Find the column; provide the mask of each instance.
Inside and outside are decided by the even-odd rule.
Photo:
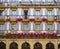
[[[34,29],[35,25],[34,22],[35,20],[35,16],[36,12],[34,8],[30,8],[28,11],[28,14],[29,18],[28,16],[29,22],[29,31],[30,29],[29,33],[34,33],[35,31],[34,32],[35,28]]]
[[[22,33],[23,32],[23,29],[22,26],[23,26],[22,22],[17,22],[17,26],[16,27],[17,27],[17,31],[18,33]],[[18,26],[18,27],[17,26]]]
[[[7,42],[6,40],[6,49],[9,49],[10,45],[9,46],[9,42],[6,38]]]
[[[17,31],[18,33],[23,33],[23,24],[22,24],[23,19],[22,18],[17,18],[17,26],[16,27],[17,27]],[[18,27],[17,26],[18,26]]]
[[[22,45],[21,47],[21,42],[18,42],[18,49],[21,49]],[[19,41],[20,41],[20,40],[19,39]]]
[[[4,26],[5,34],[8,33],[10,33],[11,25],[9,21],[7,21]]]
[[[33,49],[34,47],[34,46],[31,42],[30,49]]]
[[[29,22],[29,31],[30,33],[34,33],[35,31],[35,26],[34,21],[30,21],[32,22]]]
[[[42,25],[42,33],[47,33],[47,25],[46,20],[47,22],[47,17],[41,17],[42,22],[41,27]]]
[[[57,29],[58,31],[57,22],[54,22],[54,28],[53,26],[54,30],[54,33],[56,33]]]

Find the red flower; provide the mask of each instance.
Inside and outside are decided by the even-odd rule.
[[[33,18],[28,19],[31,21],[35,21],[35,19]]]
[[[16,22],[17,21],[22,21],[24,19],[21,18],[17,18]]]
[[[42,21],[45,22],[48,20],[46,18],[42,18]]]

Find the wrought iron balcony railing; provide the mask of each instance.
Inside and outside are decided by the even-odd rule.
[[[0,6],[14,6],[25,5],[60,5],[60,2],[55,2],[57,1],[51,2],[35,2],[29,1],[31,2],[0,2]]]
[[[16,32],[19,30],[14,30],[13,32],[12,30],[10,31],[9,29],[8,31],[6,31],[8,34],[9,30],[10,32],[10,33],[14,34],[15,32],[15,34],[19,32]],[[46,33],[54,33],[55,30],[46,30],[45,29]],[[41,33],[43,32],[40,32],[44,30],[34,30],[34,33]],[[29,33],[30,30],[23,30],[22,33]],[[5,30],[0,30],[0,34],[4,34],[5,32],[4,33]],[[60,30],[56,30],[56,33],[59,34],[60,34]],[[45,32],[44,32],[44,33],[45,33]]]
[[[60,20],[60,15],[55,15],[57,16],[53,15],[27,15],[26,18],[27,16],[27,20],[29,16],[31,17],[35,17],[36,20],[40,20],[42,18],[40,17],[45,17],[46,16],[48,20],[54,20],[54,18],[55,16],[57,20]],[[6,15],[4,16],[0,16],[0,20],[4,20],[5,16],[8,18],[9,17],[13,20],[16,20],[17,16],[21,17],[18,15],[8,15],[8,16]],[[23,18],[25,18],[24,14],[23,16],[22,14]]]

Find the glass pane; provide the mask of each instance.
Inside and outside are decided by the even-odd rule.
[[[48,19],[51,19],[49,20],[53,19],[52,12],[53,11],[48,11]]]
[[[17,16],[16,12],[17,11],[12,11],[12,19],[16,19],[16,14]]]
[[[36,25],[36,30],[39,30],[40,29],[40,25]]]
[[[25,17],[25,19],[27,19],[27,15],[28,11],[24,11]]]
[[[17,15],[16,12],[17,11],[12,11],[12,15]]]
[[[36,19],[40,19],[40,11],[36,11]]]
[[[26,25],[28,24],[24,25],[24,32],[27,33],[28,29],[28,25]]]
[[[50,23],[48,26],[48,30],[52,30],[52,25]]]
[[[16,25],[12,25],[12,29],[13,31],[16,30]]]

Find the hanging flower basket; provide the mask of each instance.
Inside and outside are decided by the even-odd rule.
[[[35,21],[35,19],[34,18],[30,18],[29,21]]]
[[[57,34],[55,33],[51,34],[48,34],[48,37],[52,38],[56,38],[57,36]]]
[[[39,37],[43,38],[47,38],[46,37],[50,38],[54,38],[58,36],[57,35],[56,33],[51,34],[47,33],[40,33],[42,34],[36,33],[27,33],[29,34],[25,33],[20,33],[22,34],[6,34],[6,38],[29,38],[27,37],[32,38],[39,38],[37,37],[41,38]]]
[[[42,18],[41,20],[44,22],[48,21],[47,20],[47,18]]]
[[[23,21],[23,19],[21,18],[17,18],[16,21]]]
[[[55,22],[57,20],[57,16],[55,16],[54,19]]]

